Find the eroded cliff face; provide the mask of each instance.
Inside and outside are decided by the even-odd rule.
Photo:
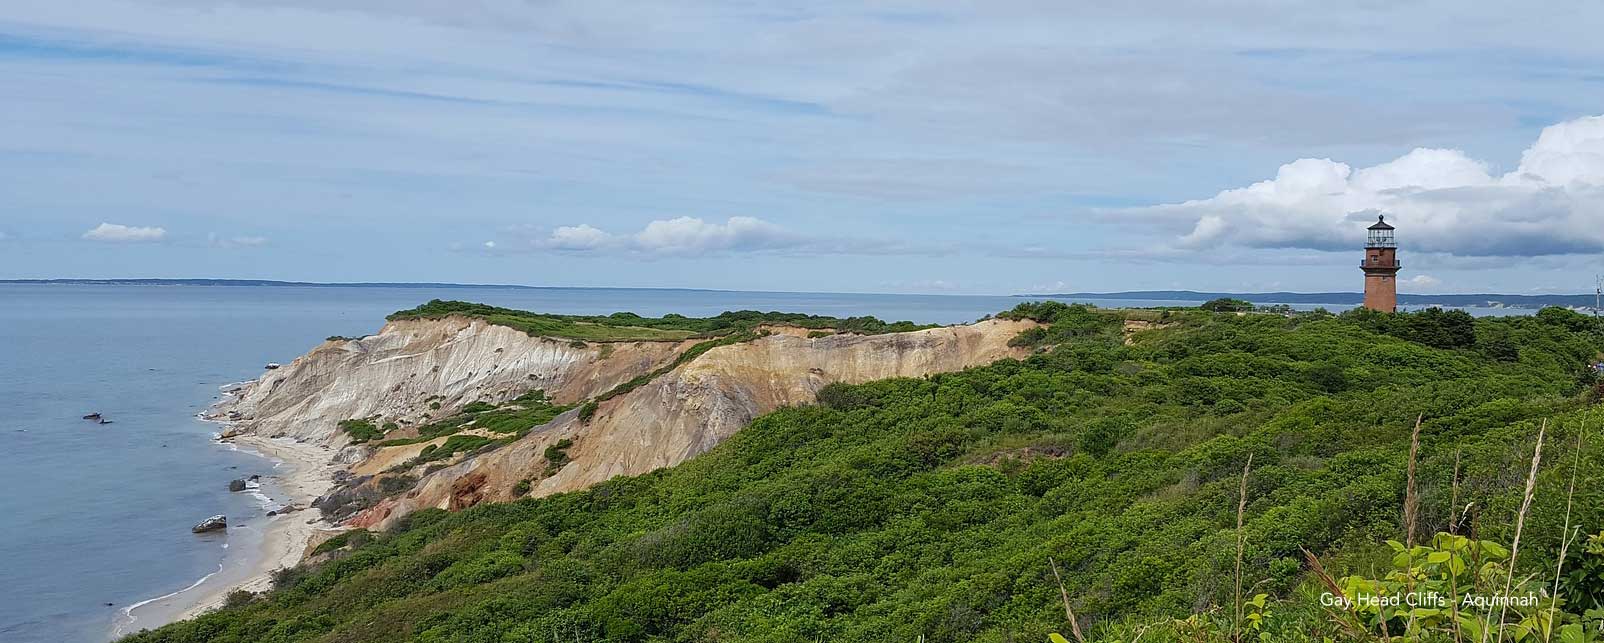
[[[351,519],[353,526],[383,527],[408,512],[431,506],[457,510],[485,501],[512,499],[518,481],[530,480],[532,496],[582,489],[619,475],[636,475],[674,465],[713,447],[758,416],[782,406],[811,403],[821,387],[833,382],[857,383],[899,376],[915,377],[984,365],[1003,358],[1025,357],[1027,350],[1008,346],[1007,342],[1034,322],[990,320],[970,325],[873,336],[841,335],[809,338],[794,332],[780,332],[751,341],[715,348],[640,387],[602,403],[588,421],[580,419],[578,410],[569,411],[511,444],[473,456],[424,475],[411,491],[385,499]],[[565,450],[569,461],[554,471],[544,454],[547,448],[565,439],[573,443]]]
[[[558,403],[570,403],[591,397],[669,363],[687,344],[683,342],[647,342],[592,344],[531,336],[516,330],[463,316],[436,320],[407,320],[388,323],[378,334],[360,339],[328,341],[301,357],[253,382],[213,411],[220,419],[234,420],[230,433],[292,438],[333,448],[343,447],[349,440],[336,426],[342,420],[372,417],[403,424],[423,422],[427,416],[440,417],[472,401],[500,402],[539,388]]]

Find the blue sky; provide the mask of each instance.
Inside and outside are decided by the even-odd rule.
[[[432,281],[793,290],[994,293],[1188,288],[1210,290],[1357,290],[1360,231],[1380,213],[1399,226],[1406,292],[1584,292],[1604,265],[1604,118],[1604,46],[1593,32],[1604,11],[1589,3],[1547,3],[1542,9],[1427,2],[1334,7],[1313,3],[1188,3],[1142,9],[1050,3],[656,3],[384,1],[11,0],[0,22],[0,277],[229,277],[332,281]]]

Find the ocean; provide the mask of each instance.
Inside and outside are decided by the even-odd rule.
[[[640,289],[565,289],[237,286],[0,285],[0,397],[8,411],[0,417],[0,512],[0,640],[12,643],[106,642],[118,626],[138,629],[151,623],[128,622],[131,606],[184,589],[257,548],[261,535],[255,531],[276,491],[269,485],[249,493],[229,493],[229,480],[272,472],[272,462],[211,440],[218,427],[194,416],[219,398],[222,386],[257,377],[267,362],[288,362],[331,335],[360,336],[378,331],[386,314],[437,298],[470,300],[512,308],[570,314],[605,314],[624,310],[650,316],[672,313],[698,317],[741,308],[841,316],[866,315],[925,323],[964,323],[1014,306],[1022,299],[1000,296],[833,294]],[[227,533],[192,535],[190,527],[214,513],[230,517]],[[1107,306],[1183,305],[1196,302],[1092,301]],[[109,425],[80,419],[98,411]]]

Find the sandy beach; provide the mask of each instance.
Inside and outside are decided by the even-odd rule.
[[[309,508],[310,503],[330,489],[337,466],[330,463],[333,452],[318,446],[296,442],[288,438],[270,439],[254,436],[239,436],[226,441],[243,450],[256,453],[274,462],[272,473],[263,477],[259,492],[266,498],[263,513],[296,506],[299,510],[273,516],[257,515],[238,527],[232,515],[228,536],[229,551],[218,571],[177,592],[137,603],[125,609],[112,634],[113,638],[196,616],[223,605],[229,593],[238,590],[261,592],[271,588],[273,572],[298,564],[314,535],[335,528],[322,520],[317,510]]]

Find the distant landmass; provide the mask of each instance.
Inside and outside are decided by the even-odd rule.
[[[0,284],[168,286],[380,288],[511,289],[546,290],[595,290],[589,287],[538,286],[507,284],[473,284],[430,282],[315,282],[245,279],[0,279]],[[1237,293],[1182,290],[1147,290],[1141,291],[1056,293],[1012,295],[1019,298],[1194,301],[1200,302],[1223,297],[1242,299],[1259,304],[1357,305],[1363,302],[1363,294],[1356,292],[1279,292]],[[1482,293],[1478,294],[1398,294],[1398,304],[1411,307],[1430,306],[1534,309],[1549,306],[1591,309],[1595,303],[1594,294],[1555,294],[1527,295]],[[718,289],[674,288],[625,288],[617,290],[671,290],[710,292]]]
[[[310,282],[248,279],[161,279],[123,278],[119,279],[0,279],[0,284],[65,285],[121,285],[144,286],[212,286],[235,287],[327,287],[350,288],[434,288],[489,289],[594,290],[590,287],[537,286],[504,284],[471,284],[428,282]],[[654,288],[650,290],[684,290],[705,291],[709,289],[673,288]],[[644,288],[616,288],[620,290],[647,290]]]
[[[1190,291],[1185,290],[1094,292],[1014,295],[1029,298],[1203,301],[1226,297],[1246,300],[1258,304],[1306,304],[1357,305],[1363,302],[1363,294],[1356,292],[1321,292],[1309,293],[1287,292],[1237,293]],[[1532,295],[1496,294],[1398,294],[1398,304],[1408,306],[1479,307],[1496,308],[1540,308],[1548,306],[1560,306],[1574,308],[1593,308],[1596,297],[1592,294],[1554,294]]]

